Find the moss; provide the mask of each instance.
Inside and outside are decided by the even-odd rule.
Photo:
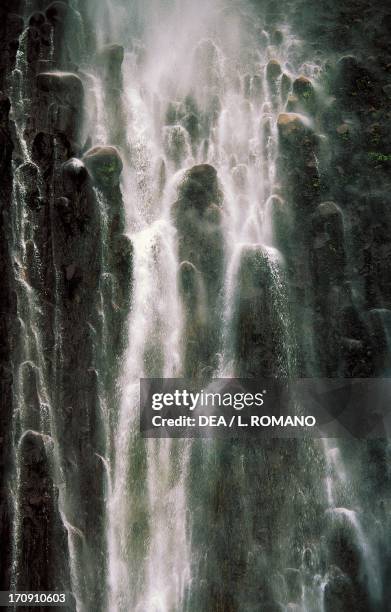
[[[368,153],[368,157],[371,161],[382,162],[391,161],[391,154],[385,154],[377,152],[370,152]]]

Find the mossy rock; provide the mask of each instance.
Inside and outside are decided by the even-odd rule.
[[[118,185],[123,166],[120,155],[116,147],[110,146],[96,146],[87,151],[83,158],[84,162],[94,179],[101,187],[112,187]]]

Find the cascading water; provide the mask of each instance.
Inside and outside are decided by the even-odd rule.
[[[25,7],[26,20],[10,81],[11,116],[15,126],[11,255],[17,299],[18,342],[14,352],[14,467],[11,480],[14,505],[12,588],[71,591],[69,610],[120,612],[277,612],[386,611],[386,568],[389,554],[386,512],[390,493],[378,484],[380,469],[366,470],[367,458],[375,458],[386,474],[387,443],[344,440],[238,440],[142,439],[139,432],[139,378],[288,377],[353,376],[343,356],[334,366],[335,340],[329,331],[333,320],[343,321],[339,332],[358,355],[372,333],[387,335],[387,313],[373,307],[365,343],[341,327],[364,327],[359,312],[363,300],[347,286],[352,264],[345,237],[354,225],[351,217],[325,198],[331,142],[327,123],[340,113],[326,92],[327,56],[317,53],[298,36],[288,10],[284,19],[267,3],[244,0],[114,0],[54,2],[48,8],[38,0]],[[35,565],[29,577],[26,568],[39,554],[26,536],[26,526],[46,515],[48,522],[43,582]],[[367,498],[380,486],[383,506],[373,510]],[[355,118],[350,114],[337,133],[343,138]],[[41,483],[36,500],[27,484]]]

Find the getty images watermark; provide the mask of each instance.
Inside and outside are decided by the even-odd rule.
[[[215,379],[203,385],[181,379],[141,379],[140,384],[140,427],[143,437],[241,437],[256,436],[264,438],[339,437],[383,437],[387,435],[390,388],[389,379],[255,379],[248,380],[236,379]]]

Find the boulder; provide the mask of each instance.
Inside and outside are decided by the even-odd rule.
[[[311,80],[304,76],[299,76],[293,83],[293,93],[298,99],[300,104],[305,111],[312,113],[315,111],[316,104],[316,100],[315,91]]]
[[[45,12],[47,20],[51,23],[55,24],[59,22],[63,22],[66,19],[69,9],[68,5],[64,2],[58,0],[51,3],[47,8]]]
[[[269,82],[273,82],[277,80],[277,79],[281,74],[282,72],[280,64],[277,60],[273,59],[271,59],[268,63],[266,67],[266,75]]]
[[[51,94],[58,99],[59,103],[66,104],[70,106],[77,111],[81,112],[83,104],[84,93],[82,81],[79,76],[70,72],[55,71],[51,72],[42,72],[37,75],[37,86],[40,91]]]
[[[39,28],[45,23],[46,19],[45,14],[41,12],[34,12],[30,17],[28,23],[29,26],[33,26]]]
[[[71,158],[62,165],[62,175],[64,186],[66,192],[75,190],[79,191],[86,182],[88,178],[88,172],[86,167],[82,161],[76,158]]]
[[[277,124],[280,137],[284,140],[291,143],[296,143],[306,137],[310,131],[309,124],[305,117],[296,113],[281,113],[278,118]]]
[[[205,211],[209,204],[214,203],[218,204],[221,200],[221,191],[220,193],[217,177],[217,173],[214,167],[208,164],[195,165],[186,173],[179,190],[182,207],[195,209],[201,212]]]
[[[307,95],[311,95],[313,92],[313,86],[311,80],[301,74],[293,83],[293,93],[301,99]]]
[[[118,149],[113,146],[95,146],[87,151],[83,158],[84,163],[99,186],[103,188],[111,188],[119,185],[120,176],[122,171],[123,165]]]

